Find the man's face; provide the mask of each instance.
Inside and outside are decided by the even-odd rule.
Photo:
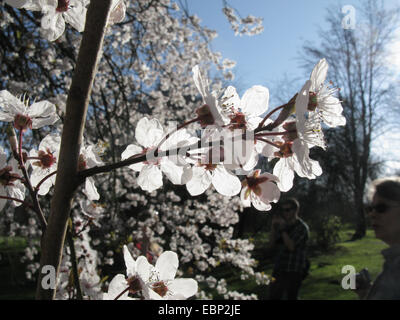
[[[371,205],[369,207],[368,211],[371,218],[372,228],[374,229],[376,237],[381,240],[390,245],[400,244],[400,202],[388,200],[375,194],[372,201]]]
[[[287,222],[292,221],[295,217],[296,212],[296,208],[292,205],[290,204],[285,204],[283,205],[282,206],[282,214],[284,218]]]

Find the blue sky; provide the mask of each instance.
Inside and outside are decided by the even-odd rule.
[[[243,18],[250,14],[263,18],[264,33],[253,36],[235,36],[222,12],[222,0],[186,0],[191,13],[195,13],[200,17],[202,25],[217,31],[218,36],[212,43],[213,50],[222,53],[223,57],[231,59],[237,62],[234,72],[239,92],[257,84],[269,86],[278,80],[282,80],[284,73],[288,78],[307,79],[311,71],[301,69],[301,64],[299,60],[299,52],[306,41],[319,42],[318,32],[327,28],[327,8],[335,4],[344,5],[352,5],[356,9],[355,14],[356,22],[359,0],[343,0],[339,1],[327,0],[228,0],[229,4],[240,13]],[[384,0],[385,5],[389,6],[399,4],[399,0]]]
[[[300,86],[309,76],[311,70],[302,70],[299,58],[299,53],[306,40],[319,43],[318,31],[327,29],[327,8],[336,3],[343,5],[352,5],[356,9],[355,16],[357,22],[357,9],[364,0],[345,0],[341,1],[327,0],[228,0],[229,4],[238,11],[243,18],[250,14],[259,17],[263,17],[264,32],[255,36],[235,36],[222,12],[222,0],[186,0],[191,13],[196,13],[204,26],[216,30],[219,36],[212,43],[213,50],[220,52],[224,58],[228,58],[238,62],[233,71],[236,78],[234,84],[240,94],[252,86],[258,84],[267,86],[270,90],[270,104],[277,105],[276,96],[280,94],[273,85],[283,80],[286,73],[288,79],[296,79],[301,80]],[[392,149],[390,145],[395,142],[400,145],[400,132],[391,132],[389,138],[386,136],[376,141],[373,147],[373,152],[386,155],[386,160],[395,160],[388,163],[390,167],[400,169],[400,161],[397,152],[387,153]],[[400,30],[399,33],[399,41],[394,44],[397,59],[396,63],[400,71]],[[400,4],[399,0],[384,0],[385,6],[392,6]]]
[[[217,31],[219,35],[212,43],[212,49],[221,52],[224,57],[234,60],[238,63],[233,70],[238,82],[245,88],[258,84],[266,85],[282,78],[285,73],[290,77],[308,77],[310,73],[305,73],[300,67],[298,59],[300,50],[306,39],[317,41],[318,27],[326,27],[326,8],[334,1],[330,0],[303,0],[299,1],[287,0],[274,1],[264,0],[230,0],[229,3],[244,17],[250,14],[263,17],[264,32],[259,35],[251,36],[235,36],[221,10],[223,1],[213,0],[187,0],[189,8],[201,18],[202,24]]]

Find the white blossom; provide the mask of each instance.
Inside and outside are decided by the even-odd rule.
[[[58,161],[59,155],[59,150],[61,141],[61,137],[57,134],[48,134],[41,142],[39,145],[38,150],[33,149],[30,151],[28,160],[29,160],[33,169],[31,173],[30,178],[32,185],[36,187],[44,178],[53,173],[57,170]],[[49,191],[51,187],[55,184],[56,176],[54,173],[53,175],[42,182],[38,191],[38,195],[46,195]]]
[[[184,300],[196,294],[198,287],[197,282],[193,279],[181,278],[175,279],[175,277],[179,263],[177,254],[171,251],[164,251],[159,257],[156,262],[155,266],[148,263],[147,259],[139,257],[137,261],[137,271],[141,279],[144,281],[145,285],[143,292],[147,299],[156,300]]]
[[[309,90],[310,94],[310,100],[308,104],[308,108],[311,113],[315,112],[325,124],[331,127],[344,126],[346,123],[346,118],[342,114],[343,109],[338,98],[332,95],[338,90],[330,88],[327,84],[324,83],[328,72],[328,64],[326,59],[321,59],[315,66],[310,76],[311,86]]]
[[[56,113],[56,109],[54,105],[48,101],[34,102],[32,105],[28,106],[29,100],[22,101],[6,90],[2,90],[0,93],[0,121],[13,122],[16,129],[26,131],[28,128],[37,129],[41,127],[54,124],[59,118]]]
[[[25,187],[20,180],[22,177],[22,172],[18,168],[18,164],[16,160],[12,158],[7,164],[7,156],[1,146],[0,149],[0,196],[10,197],[22,200],[24,200],[25,196]],[[7,199],[0,198],[0,211],[3,209],[7,202]],[[20,206],[22,202],[16,201],[10,201],[15,206]]]
[[[280,193],[279,189],[276,184],[279,182],[279,178],[271,174],[267,173],[261,174],[261,170],[258,169],[249,174],[242,183],[243,187],[241,193],[241,198],[242,204],[246,207],[250,207],[251,203],[257,210],[263,211],[267,211],[271,209],[270,202],[277,202],[280,197]]]
[[[79,32],[83,32],[85,24],[86,14],[87,10],[85,6],[84,0],[39,0],[39,1],[43,15],[41,22],[42,34],[50,41],[55,41],[64,33],[65,27],[65,23],[69,24]]]

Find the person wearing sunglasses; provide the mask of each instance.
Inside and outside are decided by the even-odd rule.
[[[278,211],[272,215],[270,239],[269,247],[274,250],[274,267],[272,275],[275,280],[270,284],[270,300],[281,300],[286,296],[286,300],[297,300],[299,291],[307,269],[306,249],[309,236],[309,227],[298,215],[300,207],[299,202],[294,198],[289,198],[279,203]]]
[[[370,205],[365,208],[371,220],[371,225],[375,233],[375,237],[386,243],[389,247],[381,251],[384,258],[383,270],[381,272],[373,283],[359,284],[360,290],[356,291],[359,295],[361,299],[374,300],[400,300],[400,177],[397,176],[374,180],[371,184],[370,189],[370,193],[372,200]]]

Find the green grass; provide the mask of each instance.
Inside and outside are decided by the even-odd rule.
[[[363,267],[368,268],[373,281],[382,269],[383,261],[381,254],[381,250],[387,247],[382,241],[376,239],[372,230],[368,230],[366,235],[363,239],[349,242],[344,239],[350,239],[352,233],[348,230],[344,230],[340,232],[341,241],[335,245],[332,251],[318,254],[310,257],[311,266],[309,275],[303,282],[300,292],[300,300],[357,300],[358,296],[350,290],[346,290],[342,288],[341,283],[343,278],[346,274],[342,273],[343,266],[352,265],[358,273]],[[263,271],[267,274],[271,275],[273,266],[271,257],[263,257],[268,238],[267,234],[257,235],[255,241],[255,253],[259,260],[258,271]],[[243,282],[231,277],[231,282],[227,280],[231,289],[247,293],[255,292],[260,299],[264,300],[268,299],[268,286],[257,286],[254,281]]]
[[[21,256],[26,246],[26,242],[24,238],[16,237],[15,238],[9,237],[0,237],[0,257],[1,255],[0,264],[0,300],[17,300],[34,299],[35,291],[35,283],[27,281],[25,278],[25,267],[20,261]]]
[[[316,257],[311,258],[311,268],[309,277],[304,282],[300,294],[302,300],[358,300],[357,295],[350,290],[343,289],[341,285],[342,278],[346,275],[342,273],[342,267],[346,265],[353,265],[357,272],[366,267],[369,271],[373,281],[382,269],[383,261],[381,254],[381,250],[387,247],[382,241],[376,239],[372,230],[368,230],[366,237],[360,240],[348,242],[341,242],[337,244],[334,252],[320,255]]]
[[[20,237],[0,237],[0,253],[13,252],[20,252],[24,250],[26,245],[26,241],[24,238]]]

